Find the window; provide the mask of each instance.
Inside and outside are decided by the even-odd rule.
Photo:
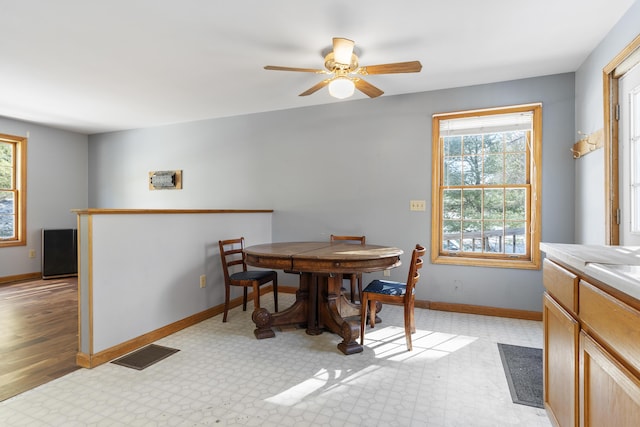
[[[26,244],[26,144],[26,138],[0,134],[0,246],[14,246]]]
[[[541,150],[541,104],[433,115],[432,214],[432,259],[434,263],[535,269],[540,267],[539,244],[540,240]]]

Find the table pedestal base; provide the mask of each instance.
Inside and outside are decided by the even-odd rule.
[[[300,283],[300,287],[296,294],[296,300],[293,305],[283,311],[276,313],[270,313],[265,308],[261,308],[253,312],[252,319],[256,326],[254,333],[257,339],[271,338],[276,336],[271,328],[275,326],[299,326],[303,327],[307,325],[309,308],[310,304],[309,297],[309,285],[308,278],[301,274]]]
[[[346,355],[362,352],[363,348],[358,342],[360,331],[359,322],[361,305],[352,303],[341,293],[342,275],[338,274],[331,275],[307,273],[301,273],[300,278],[300,287],[296,294],[296,301],[290,308],[278,313],[270,313],[264,308],[259,309],[254,312],[252,318],[257,327],[253,334],[259,339],[275,337],[275,334],[271,328],[277,326],[306,326],[306,333],[310,335],[317,335],[322,333],[325,328],[343,337],[343,341],[336,347]],[[358,320],[347,320],[350,316]]]

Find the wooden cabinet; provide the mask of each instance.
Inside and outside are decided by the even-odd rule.
[[[640,312],[636,308],[639,301],[627,297],[609,286],[545,259],[543,277],[545,288],[543,306],[545,407],[553,423],[558,426],[608,426],[624,427],[640,425]]]
[[[543,306],[544,350],[544,402],[548,413],[554,424],[561,426],[570,426],[574,427],[579,426],[578,399],[579,338],[580,326],[577,320],[578,302],[578,276],[545,258],[543,269],[543,279],[546,291],[544,295]]]
[[[582,409],[582,427],[595,426],[635,427],[640,424],[640,380],[586,333],[582,332],[580,336],[581,369],[580,384],[580,402]]]
[[[555,424],[561,426],[578,426],[578,413],[578,343],[580,328],[578,322],[549,295],[545,292],[543,308],[544,342],[544,402],[550,416]]]

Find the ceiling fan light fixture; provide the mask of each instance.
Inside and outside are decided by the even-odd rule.
[[[333,38],[333,45],[334,61],[340,64],[347,65],[347,66],[351,63],[354,46],[354,41],[348,39],[342,38]]]
[[[420,72],[423,67],[419,61],[398,62],[360,67],[358,58],[354,50],[354,42],[348,39],[335,37],[333,41],[333,50],[325,54],[324,63],[325,69],[317,69],[268,65],[263,68],[267,70],[291,71],[304,72],[327,75],[331,75],[298,95],[301,96],[308,96],[328,86],[328,90],[331,96],[340,99],[348,98],[353,95],[356,89],[372,99],[380,96],[385,92],[358,76],[365,76],[379,74],[411,73]]]
[[[330,95],[336,98],[340,99],[344,99],[349,97],[353,95],[355,90],[355,86],[354,82],[350,79],[346,77],[337,77],[330,82],[328,86],[328,90]]]

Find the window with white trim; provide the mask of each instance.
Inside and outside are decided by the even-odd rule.
[[[539,268],[541,172],[541,103],[463,112],[438,114],[433,116],[432,237],[432,259],[433,263],[490,266],[508,268]]]

